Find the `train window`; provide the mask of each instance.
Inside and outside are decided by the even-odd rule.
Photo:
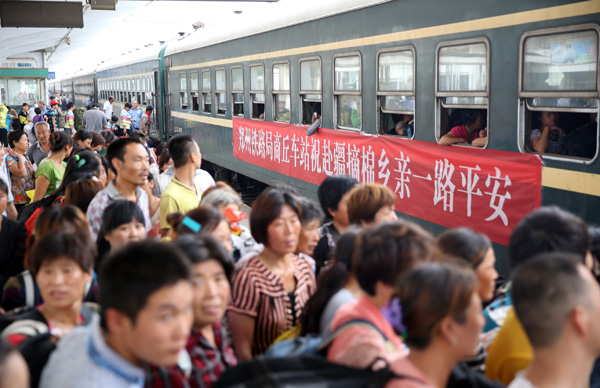
[[[304,124],[312,124],[313,115],[316,113],[321,114],[322,90],[321,62],[319,57],[314,59],[302,59],[300,62],[300,96],[302,104],[301,115],[302,113],[301,122]]]
[[[290,72],[289,63],[277,63],[273,64],[272,78],[273,92],[273,116],[275,121],[290,122],[291,113],[290,112]]]
[[[250,66],[250,97],[252,106],[251,115],[252,119],[264,119],[265,111],[265,90],[264,65],[256,65]]]
[[[198,95],[199,87],[198,72],[191,72],[190,75],[190,91],[192,103],[192,111],[198,112],[199,108],[199,93]]]
[[[180,95],[181,109],[187,110],[188,108],[188,104],[187,83],[187,74],[185,73],[180,73]]]
[[[244,117],[244,108],[243,71],[243,67],[231,67],[231,82],[232,104],[232,108],[233,116]]]
[[[524,34],[521,40],[519,92],[519,147],[521,151],[544,154],[545,158],[554,158],[585,163],[596,156],[598,148],[598,129],[597,118],[600,92],[598,84],[598,56],[599,30],[597,26],[586,25],[531,32]]]
[[[451,144],[444,142],[461,143],[467,142],[473,146],[483,147],[487,145],[487,131],[489,95],[488,77],[489,71],[489,42],[485,39],[473,39],[461,41],[447,42],[439,44],[437,50],[436,83],[436,137],[443,144]],[[464,134],[465,138],[460,135]]]
[[[378,75],[377,91],[378,101],[378,123],[379,133],[395,135],[411,138],[414,136],[414,115],[415,103],[414,90],[415,80],[414,51],[411,47],[406,49],[388,49],[380,51],[377,58],[378,63],[377,67]]]
[[[215,90],[217,109],[217,114],[222,115],[226,115],[226,78],[224,69],[216,69],[215,72]]]
[[[141,79],[141,88],[142,94],[141,92],[142,97],[142,101],[143,105],[147,105],[146,94],[147,89],[146,84],[146,79],[145,77]]]
[[[211,113],[212,109],[212,103],[211,105],[212,100],[211,91],[211,81],[210,70],[203,70],[202,73],[202,85],[203,97],[202,95],[203,103],[203,113]]]
[[[334,100],[335,120],[337,128],[353,130],[360,130],[362,122],[361,69],[361,58],[359,54],[343,54],[334,58]]]

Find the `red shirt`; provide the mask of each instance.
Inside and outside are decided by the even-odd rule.
[[[207,388],[212,386],[227,368],[237,365],[237,361],[230,343],[221,324],[218,323],[213,326],[216,347],[213,347],[203,335],[199,333],[192,333],[188,339],[186,347],[192,362],[192,370],[190,376],[186,377],[183,371],[177,367],[159,367],[153,366],[148,370],[145,386],[155,388],[173,387],[174,388]]]

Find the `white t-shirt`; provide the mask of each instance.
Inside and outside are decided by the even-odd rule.
[[[107,120],[109,120],[112,118],[113,112],[113,105],[108,101],[107,100],[104,104],[103,109]]]
[[[215,186],[215,182],[212,176],[206,171],[201,169],[197,169],[195,175],[194,182],[201,192],[206,191],[209,187]],[[158,181],[161,194],[166,188],[166,187],[170,182],[174,174],[174,167],[172,166],[168,169],[159,175]]]
[[[518,372],[515,378],[510,384],[507,388],[538,388],[532,384],[525,376],[525,375],[524,371]]]

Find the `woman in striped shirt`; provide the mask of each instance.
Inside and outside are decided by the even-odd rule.
[[[128,136],[131,132],[131,115],[129,111],[130,111],[132,107],[131,103],[127,102],[126,104],[125,102],[124,108],[121,112],[121,128],[123,129],[124,135]]]
[[[74,111],[75,107],[73,102],[69,102],[67,105],[66,121],[65,123],[64,130],[70,134],[71,135],[75,135],[76,129],[75,130],[74,119]]]
[[[264,244],[264,249],[261,253],[245,262],[234,277],[232,302],[228,309],[228,317],[238,360],[246,360],[264,353],[275,339],[285,331],[296,325],[307,301],[316,289],[315,277],[308,262],[294,254],[298,243],[301,226],[297,200],[290,194],[275,188],[268,188],[254,202],[250,218],[251,231],[256,242]]]

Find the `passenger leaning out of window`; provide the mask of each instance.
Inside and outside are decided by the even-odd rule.
[[[557,126],[559,118],[559,114],[556,112],[544,111],[539,113],[538,118],[541,124],[540,129],[532,129],[530,137],[531,144],[535,152],[553,154],[564,154],[565,150],[564,133],[562,129]]]
[[[484,111],[482,110],[469,109],[462,112],[462,124],[454,127],[446,134],[440,138],[439,143],[440,145],[445,146],[462,143],[478,147],[483,147],[487,142],[487,130]]]

